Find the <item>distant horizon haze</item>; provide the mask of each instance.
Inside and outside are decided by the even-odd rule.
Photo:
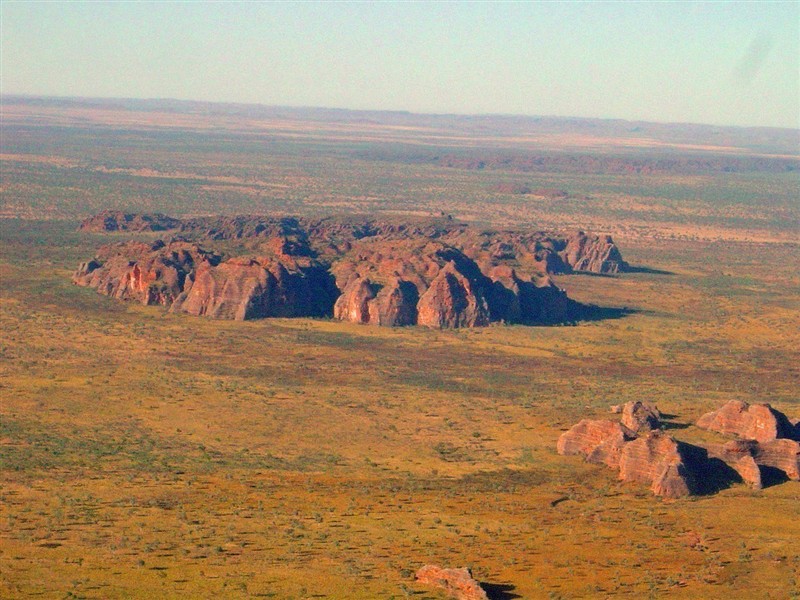
[[[661,121],[650,119],[638,119],[577,115],[531,114],[492,112],[479,113],[459,112],[430,112],[396,109],[381,109],[279,104],[270,104],[255,102],[217,101],[170,97],[130,97],[108,96],[61,96],[5,92],[0,95],[0,102],[24,100],[28,102],[57,103],[74,103],[78,105],[91,105],[135,103],[149,103],[155,105],[184,104],[188,107],[192,105],[209,105],[219,107],[237,107],[267,110],[308,111],[397,115],[407,115],[411,117],[446,117],[546,120],[595,122],[599,121],[662,126],[682,126],[737,129],[764,129],[800,132],[800,124],[795,127],[787,127],[763,125],[736,125],[691,121]]]
[[[573,118],[800,129],[800,2],[466,2],[363,3],[285,2],[276,3],[132,2],[28,2],[5,0],[0,4],[0,87],[3,96],[173,100],[299,108],[319,108],[435,114]]]

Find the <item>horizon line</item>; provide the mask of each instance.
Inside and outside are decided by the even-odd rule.
[[[167,102],[227,106],[254,107],[273,109],[336,111],[354,113],[374,113],[415,116],[440,117],[475,117],[508,118],[597,121],[668,126],[673,125],[678,126],[683,125],[742,130],[764,130],[794,132],[800,133],[800,127],[784,127],[761,125],[744,125],[722,124],[694,121],[662,121],[643,119],[570,115],[553,115],[514,113],[431,112],[395,109],[352,108],[329,106],[270,104],[255,102],[245,102],[192,99],[170,97],[96,96],[49,95],[11,92],[1,92],[0,97],[0,109],[7,98],[18,99],[34,99],[87,102],[100,101]]]

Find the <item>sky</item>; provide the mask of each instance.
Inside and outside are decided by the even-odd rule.
[[[2,0],[0,4],[0,91],[4,94],[132,98],[155,98],[437,113],[546,115],[748,126],[800,127],[800,0],[781,2],[632,2],[210,2],[105,2]]]

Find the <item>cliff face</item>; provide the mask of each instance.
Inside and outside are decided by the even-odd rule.
[[[441,241],[404,241],[357,243],[352,252],[334,263],[332,269],[342,293],[334,309],[334,316],[339,319],[362,323],[386,325],[420,325],[437,328],[452,328],[482,326],[494,322],[534,324],[539,323],[553,323],[580,318],[580,305],[572,301],[547,276],[535,276],[530,281],[518,277],[514,269],[504,266],[490,266],[484,269],[460,250]]]
[[[201,316],[240,320],[271,317],[326,316],[336,292],[331,279],[325,267],[307,261],[303,263],[289,258],[266,258],[235,258],[215,266],[205,262],[195,271],[181,294],[171,306],[171,310]]]
[[[165,243],[158,241],[152,244],[133,242],[103,246],[93,260],[81,264],[73,277],[75,283],[97,289],[101,293],[118,299],[138,302],[142,304],[170,306],[183,291],[189,275],[202,265],[212,265],[218,263],[219,257],[193,244],[182,242]]]
[[[576,268],[610,272],[624,264],[612,241],[580,234],[577,238],[556,238],[540,232],[515,232],[471,231],[466,225],[445,220],[432,220],[409,223],[351,219],[306,219],[259,217],[211,217],[172,222],[181,232],[169,242],[110,244],[99,249],[95,258],[81,265],[72,280],[119,299],[166,306],[172,311],[228,319],[275,317],[328,316],[354,322],[387,326],[419,325],[441,328],[475,327],[497,322],[530,324],[555,323],[580,319],[582,306],[570,300],[546,274],[550,272],[567,272]],[[103,215],[88,221],[155,222],[158,215]],[[202,248],[208,244],[237,249],[240,255],[224,260],[219,254]]]
[[[610,236],[592,236],[580,231],[568,238],[566,246],[559,254],[562,259],[572,270],[599,273],[616,273],[627,269],[627,263],[623,260],[620,252]]]

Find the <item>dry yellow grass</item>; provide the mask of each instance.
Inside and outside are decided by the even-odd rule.
[[[554,453],[556,437],[583,415],[604,415],[609,404],[635,399],[653,401],[685,425],[728,398],[767,402],[798,416],[799,315],[796,247],[621,240],[629,260],[676,274],[633,273],[618,278],[573,276],[558,279],[575,298],[636,310],[626,318],[556,328],[498,327],[459,331],[373,328],[322,320],[273,320],[239,323],[165,314],[158,308],[123,305],[68,283],[69,270],[96,244],[52,223],[7,227],[2,231],[2,402],[0,406],[0,597],[166,598],[204,597],[345,598],[439,598],[413,582],[412,572],[426,562],[472,566],[479,580],[505,587],[506,597],[537,598],[647,597],[708,598],[797,596],[800,577],[800,485],[791,481],[756,493],[739,484],[713,496],[669,502],[653,498],[644,487],[617,482],[613,471]],[[692,426],[673,431],[681,440],[709,439]]]

